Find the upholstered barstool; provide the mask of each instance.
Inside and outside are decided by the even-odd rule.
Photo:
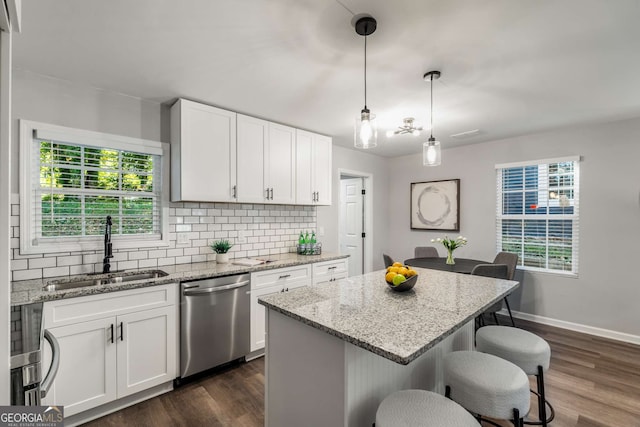
[[[523,418],[529,411],[530,403],[528,378],[524,371],[513,363],[493,355],[474,351],[457,351],[446,355],[443,362],[444,370],[444,383],[446,387],[446,396],[450,398],[472,413],[476,414],[478,419],[497,425],[485,417],[511,420],[516,427],[522,427]]]
[[[456,403],[436,393],[423,390],[402,390],[393,393],[385,398],[379,406],[376,415],[375,427],[476,427],[480,425],[469,412]]]
[[[539,421],[525,421],[525,424],[541,425],[546,426],[554,417],[554,409],[546,400],[544,384],[544,373],[548,370],[550,362],[550,346],[544,339],[530,332],[512,327],[498,326],[486,326],[479,329],[476,334],[476,349],[481,352],[488,353],[509,361],[519,367],[528,375],[536,375],[537,383],[537,391],[532,392],[538,397],[538,413]],[[549,418],[547,418],[547,404],[549,408]]]

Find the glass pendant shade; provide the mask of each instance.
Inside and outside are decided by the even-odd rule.
[[[437,166],[441,164],[441,151],[440,142],[431,137],[427,142],[423,143],[423,166]]]
[[[375,115],[370,113],[368,109],[363,109],[360,116],[356,119],[354,131],[354,144],[356,148],[365,149],[376,147],[377,143],[377,124],[375,119]]]

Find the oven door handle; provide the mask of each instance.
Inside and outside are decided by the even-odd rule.
[[[216,292],[234,289],[242,287],[247,285],[251,282],[247,280],[232,284],[223,286],[214,287],[199,289],[195,289],[191,288],[188,290],[184,290],[183,293],[184,296],[193,296],[204,295]]]
[[[58,341],[55,337],[50,331],[45,329],[44,334],[44,338],[48,341],[51,346],[52,352],[52,358],[50,367],[48,372],[41,384],[40,391],[40,398],[45,398],[57,374],[59,366],[60,360],[60,349]]]

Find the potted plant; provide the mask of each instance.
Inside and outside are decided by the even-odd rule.
[[[233,245],[227,240],[219,240],[214,242],[211,246],[212,250],[216,253],[216,263],[225,263],[229,262],[229,256],[228,252]]]

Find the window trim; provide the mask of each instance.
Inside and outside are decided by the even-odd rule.
[[[551,158],[527,161],[495,164],[496,176],[496,248],[498,252],[502,250],[502,219],[518,219],[519,216],[523,221],[527,219],[556,220],[571,219],[572,223],[572,271],[567,271],[545,268],[529,266],[518,264],[517,268],[534,273],[542,273],[574,278],[579,277],[579,233],[580,211],[579,207],[580,195],[580,168],[581,156],[566,156],[568,157]],[[531,166],[544,165],[565,162],[575,162],[574,181],[573,188],[576,193],[574,208],[574,213],[570,215],[527,215],[523,213],[516,215],[511,215],[505,218],[502,212],[503,199],[502,182],[502,175],[501,171],[505,169]],[[520,258],[518,262],[524,262]],[[548,235],[547,237],[547,247],[548,245]]]
[[[135,150],[160,156],[160,181],[161,189],[158,202],[161,232],[160,237],[126,236],[113,236],[114,249],[128,249],[169,246],[169,172],[170,158],[169,153],[170,145],[166,143],[67,127],[21,119],[19,119],[20,165],[19,175],[20,183],[20,254],[39,254],[84,251],[98,251],[103,249],[103,236],[93,238],[84,236],[75,241],[41,241],[35,243],[32,213],[34,208],[31,195],[33,180],[33,168],[35,164],[34,139],[48,139],[80,145],[121,150]]]

